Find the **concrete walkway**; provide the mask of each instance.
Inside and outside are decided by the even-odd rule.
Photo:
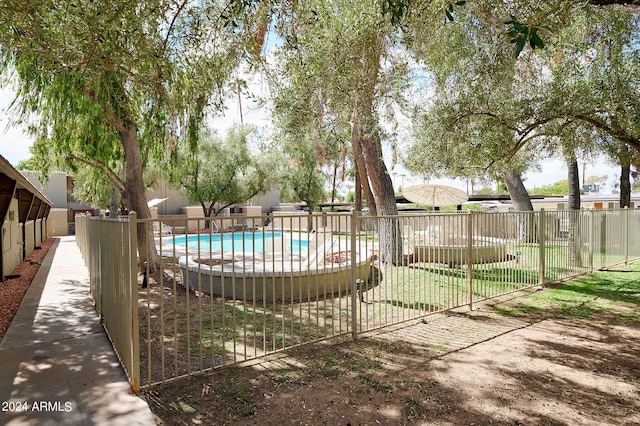
[[[88,274],[74,237],[62,237],[56,241],[44,260],[0,346],[0,425],[156,425],[153,416],[145,401],[131,393],[130,386],[101,325],[89,294],[89,281]]]

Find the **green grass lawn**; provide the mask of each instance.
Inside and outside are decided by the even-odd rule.
[[[629,265],[623,265],[611,270],[598,272],[561,283],[547,286],[543,291],[539,291],[524,299],[519,300],[518,304],[498,309],[502,315],[514,317],[531,316],[555,316],[559,315],[571,319],[583,319],[595,313],[608,314],[630,321],[640,322],[640,262]]]
[[[415,263],[404,265],[383,265],[372,270],[376,278],[371,281],[355,303],[358,333],[438,312],[478,302],[521,290],[529,291],[528,297],[512,298],[507,304],[502,296],[491,304],[503,316],[537,319],[556,317],[582,319],[594,314],[615,314],[617,318],[640,323],[640,262],[605,272],[598,272],[561,283],[548,284],[543,291],[534,291],[539,282],[539,248],[533,244],[510,246],[504,261],[452,266],[440,263]],[[284,302],[269,303],[232,300],[185,293],[179,308],[174,309],[172,299],[167,299],[160,314],[160,301],[155,299],[141,310],[141,336],[145,350],[141,357],[144,368],[143,376],[151,383],[162,378],[163,372],[151,365],[158,362],[171,374],[179,375],[249,359],[275,351],[351,332],[352,307],[350,292],[346,291],[334,296],[290,303]],[[546,258],[556,260],[545,265],[547,273],[558,279],[588,271],[585,267],[566,267],[567,246],[545,246]]]

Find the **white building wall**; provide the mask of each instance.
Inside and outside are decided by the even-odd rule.
[[[22,230],[18,221],[18,200],[12,199],[6,219],[2,225],[1,236],[2,240],[3,260],[3,270],[5,275],[9,275],[23,260],[22,256],[23,252]]]
[[[62,172],[54,172],[49,176],[49,180],[43,184],[38,177],[40,173],[29,171],[21,171],[22,174],[41,192],[53,203],[53,208],[62,208],[67,209],[67,174]]]
[[[50,210],[47,223],[47,229],[50,236],[61,236],[68,235],[68,224],[67,220],[68,214],[67,209],[55,208]]]

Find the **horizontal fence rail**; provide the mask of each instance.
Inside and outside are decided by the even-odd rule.
[[[362,333],[439,312],[465,306],[527,288],[542,285],[640,258],[640,241],[628,237],[640,231],[640,212],[628,209],[491,213],[417,213],[371,217],[353,213],[278,214],[249,217],[187,219],[176,216],[137,220],[135,214],[119,221],[82,217],[77,219],[77,240],[91,274],[91,292],[108,333],[134,386],[146,387],[297,346],[337,336]],[[142,247],[136,247],[137,228],[146,225],[155,236]],[[158,264],[140,264],[136,256],[140,249],[158,254]]]

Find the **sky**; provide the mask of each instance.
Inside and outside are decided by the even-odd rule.
[[[20,161],[30,157],[29,149],[32,144],[32,138],[25,134],[21,128],[12,128],[8,127],[9,123],[7,109],[14,98],[14,94],[11,90],[5,89],[0,89],[0,154],[8,160],[14,166]]]
[[[528,173],[524,175],[525,187],[530,188],[553,184],[559,181],[567,179],[567,168],[562,159],[548,159],[541,162],[541,170]],[[472,191],[464,179],[453,180],[449,179],[432,179],[425,181],[421,176],[413,176],[405,169],[397,165],[391,172],[394,188],[404,187],[424,183],[443,184],[453,186],[466,192]],[[619,167],[615,167],[607,163],[605,159],[601,158],[580,163],[580,180],[582,181],[583,169],[586,176],[608,176],[607,185],[604,192],[610,192],[613,188],[611,184],[620,174]],[[240,116],[236,96],[231,96],[227,105],[227,109],[223,117],[214,117],[209,124],[222,136],[235,123],[240,123]],[[243,123],[250,123],[260,127],[268,125],[269,119],[263,108],[262,110],[254,100],[242,98]],[[250,77],[244,76],[247,81],[249,91],[256,93],[265,93],[264,83],[259,76]]]
[[[8,127],[9,122],[7,108],[13,99],[14,93],[7,89],[0,89],[0,154],[8,160],[14,167],[20,161],[28,159],[30,155],[29,149],[34,141],[20,128]],[[549,159],[542,161],[540,172],[530,172],[524,175],[525,185],[529,189],[538,186],[549,185],[561,180],[567,179],[567,173],[566,166],[561,159]],[[466,192],[471,190],[465,180],[433,179],[426,181],[421,177],[413,176],[407,171],[401,167],[396,166],[392,173],[394,188],[401,187],[405,188],[414,184],[427,183],[445,184],[456,187]],[[608,175],[608,184],[603,192],[608,193],[613,189],[611,185],[620,172],[619,167],[615,167],[609,164],[603,159],[586,162],[580,162],[580,178],[582,182],[583,167],[586,176],[598,175],[596,176]],[[229,98],[225,115],[211,118],[210,125],[222,135],[234,124],[240,122],[240,117],[237,99],[233,96]],[[269,124],[268,114],[252,100],[245,98],[242,101],[243,119],[244,123],[262,127]],[[248,80],[249,90],[255,93],[262,91],[263,83],[258,76]]]

